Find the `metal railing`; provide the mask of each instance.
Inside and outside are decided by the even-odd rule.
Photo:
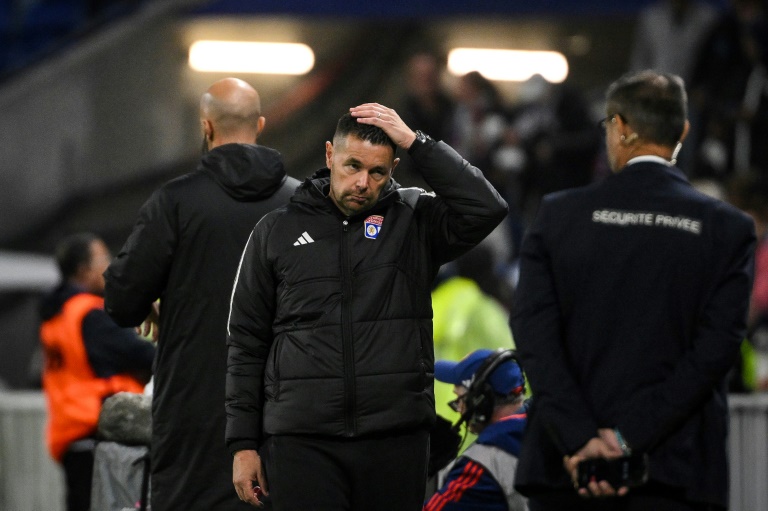
[[[64,480],[62,470],[51,458],[46,448],[44,439],[46,416],[45,398],[40,392],[28,391],[0,392],[0,509],[11,511],[63,511],[65,507],[64,502]]]
[[[730,433],[728,442],[730,466],[730,510],[735,511],[753,511],[768,510],[768,394],[756,394],[752,395],[729,395],[730,423]]]
[[[27,511],[64,511],[64,485],[62,472],[59,466],[51,460],[45,446],[44,435],[46,416],[44,396],[39,392],[29,391],[2,391],[0,395],[0,510]],[[768,511],[768,394],[750,395],[731,395],[728,400],[731,414],[729,445],[731,498],[730,511]]]

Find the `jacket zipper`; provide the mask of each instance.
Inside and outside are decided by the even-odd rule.
[[[345,423],[345,436],[354,436],[356,429],[354,418],[355,398],[355,387],[354,382],[355,374],[351,314],[352,284],[349,242],[349,222],[346,218],[342,223],[341,258],[342,298],[341,320],[342,324],[342,343],[344,362],[344,401]]]

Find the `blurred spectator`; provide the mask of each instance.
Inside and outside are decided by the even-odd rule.
[[[406,95],[404,101],[405,109],[401,117],[408,125],[430,134],[435,139],[450,142],[451,138],[451,119],[455,105],[453,100],[442,86],[441,77],[444,67],[443,60],[434,53],[426,51],[422,51],[413,54],[407,61],[405,70],[406,86]]]
[[[680,76],[687,82],[690,78],[693,62],[700,49],[702,43],[717,18],[717,10],[710,4],[702,0],[658,0],[641,10],[637,22],[630,62],[630,69],[637,71],[645,69],[653,69],[659,72],[668,72]]]
[[[750,215],[754,219],[757,242],[755,253],[755,264],[754,281],[750,302],[748,326],[748,337],[754,350],[755,364],[755,389],[768,392],[768,176],[753,173],[733,178],[729,184],[729,201]]]
[[[513,348],[514,344],[509,326],[509,313],[506,304],[510,303],[511,291],[502,285],[503,281],[494,270],[493,256],[489,248],[479,245],[453,262],[454,275],[442,281],[432,292],[433,330],[435,359],[443,359],[458,360],[466,354],[481,347],[498,348]],[[446,417],[450,416],[451,411],[447,404],[451,398],[452,387],[436,381],[435,386],[435,401],[437,414]]]
[[[761,142],[768,138],[768,35],[765,0],[731,0],[731,8],[720,17],[698,55],[689,86],[692,111],[701,117],[693,120],[692,142],[696,150],[693,165],[688,172],[695,176],[714,176],[721,179],[733,172],[742,172],[750,168],[768,173],[768,144]]]
[[[547,193],[585,185],[592,181],[595,163],[600,146],[600,133],[591,116],[589,104],[581,91],[567,82],[556,84],[548,83],[541,75],[536,75],[523,84],[523,102],[512,110],[510,128],[505,138],[506,146],[516,146],[524,149],[525,155],[522,174],[519,179],[520,199],[514,203],[520,204],[520,210],[525,222],[533,215],[542,196]]]
[[[465,511],[482,509],[489,511],[527,511],[527,500],[514,489],[515,472],[526,422],[526,414],[524,408],[525,379],[512,350],[506,349],[497,350],[479,349],[458,360],[438,360],[435,364],[435,379],[452,385],[456,397],[451,403],[453,409],[461,415],[459,423],[467,422],[469,430],[478,435],[477,440],[471,445],[440,474],[438,491],[424,504],[424,511]]]
[[[453,118],[453,133],[456,149],[466,160],[476,161],[489,181],[510,205],[510,213],[507,218],[483,243],[494,248],[497,262],[507,263],[513,257],[522,232],[522,226],[517,213],[515,183],[511,182],[506,168],[497,164],[497,154],[502,145],[504,135],[507,130],[507,108],[500,93],[494,84],[478,72],[472,71],[460,77],[455,93],[456,101],[456,112]]]
[[[62,240],[56,250],[56,259],[62,275],[61,284],[43,299],[40,309],[42,320],[40,335],[44,351],[43,387],[46,397],[48,409],[47,442],[52,457],[63,465],[66,481],[67,511],[87,511],[90,507],[91,482],[94,458],[94,437],[103,400],[111,395],[123,391],[141,393],[150,376],[155,349],[151,343],[142,339],[131,329],[118,327],[104,311],[104,278],[102,274],[109,264],[111,256],[103,241],[91,234],[76,234]]]
[[[453,137],[451,130],[455,105],[453,100],[443,88],[440,78],[445,65],[442,60],[436,53],[429,51],[420,51],[411,55],[405,65],[405,80],[406,90],[402,105],[398,110],[405,123],[428,134],[433,138],[451,144]],[[397,181],[404,186],[416,186],[427,189],[428,185],[414,169],[413,161],[406,151],[397,151],[401,160],[397,170]]]
[[[492,82],[475,70],[460,77],[455,93],[456,101],[456,111],[453,121],[454,147],[466,159],[472,162],[482,169],[490,169],[492,152],[498,145],[504,132],[506,123],[502,98],[495,86]],[[499,189],[489,175],[485,176]]]

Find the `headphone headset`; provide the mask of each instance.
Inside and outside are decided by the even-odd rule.
[[[630,144],[631,143],[635,140],[639,138],[639,136],[636,132],[632,132],[629,136],[621,135],[620,140],[626,145]]]
[[[511,359],[521,368],[522,383],[520,393],[524,392],[526,381],[515,350],[500,348],[485,359],[475,372],[467,392],[464,397],[465,411],[453,428],[456,432],[465,421],[471,424],[486,424],[490,421],[495,404],[497,394],[491,386],[489,379],[493,372],[501,365]]]

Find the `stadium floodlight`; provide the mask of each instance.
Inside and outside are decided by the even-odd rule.
[[[314,66],[315,58],[314,53],[308,45],[298,43],[225,41],[200,40],[193,43],[189,50],[189,64],[192,69],[203,72],[248,73],[302,75],[308,73]]]
[[[566,79],[569,70],[567,60],[563,54],[553,51],[537,51],[504,49],[456,48],[450,51],[448,57],[448,69],[452,74],[460,76],[472,71],[477,71],[489,80],[498,81],[512,81],[523,82],[538,74],[551,83],[561,83]]]

